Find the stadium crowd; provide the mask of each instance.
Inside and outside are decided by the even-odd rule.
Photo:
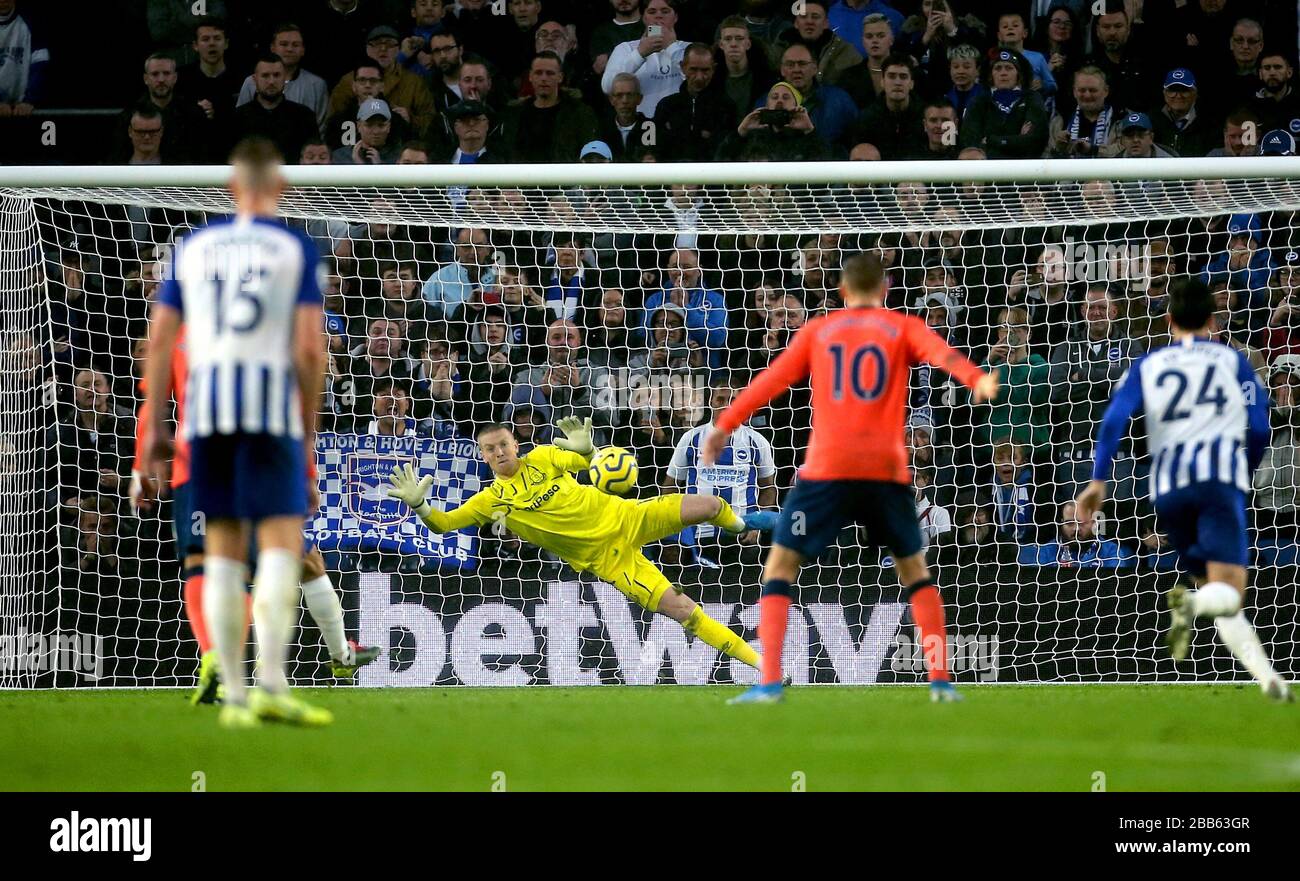
[[[637,450],[644,486],[677,487],[704,479],[693,464],[700,426],[811,317],[836,306],[840,255],[876,248],[890,265],[890,306],[910,310],[1001,378],[1005,392],[992,406],[974,407],[952,386],[917,371],[910,429],[919,508],[929,541],[982,560],[1106,567],[1173,565],[1146,505],[1140,442],[1126,447],[1108,520],[1079,523],[1069,500],[1090,474],[1093,438],[1113,385],[1136,356],[1163,341],[1164,290],[1172,274],[1202,274],[1221,296],[1218,336],[1247,353],[1275,394],[1275,441],[1257,477],[1254,508],[1260,548],[1295,558],[1297,467],[1295,391],[1300,375],[1300,226],[1290,214],[1213,216],[1199,219],[924,232],[944,217],[923,184],[897,184],[887,196],[916,220],[914,233],[725,236],[695,232],[693,219],[712,192],[683,184],[648,195],[678,234],[567,233],[565,219],[618,216],[609,194],[578,194],[540,207],[552,232],[403,225],[379,201],[368,223],[321,219],[301,223],[325,256],[329,367],[323,431],[386,435],[471,436],[473,424],[495,419],[514,425],[523,441],[546,442],[558,417],[593,415],[602,440]],[[147,2],[153,51],[141,60],[143,82],[116,122],[106,159],[124,164],[218,163],[242,136],[269,136],[291,162],[336,164],[986,158],[1293,154],[1300,102],[1293,80],[1297,37],[1295,5],[1226,0],[1107,2],[1099,15],[1083,0],[988,3],[971,0],[800,0],[797,14],[769,0],[462,1],[320,0],[258,4],[208,1],[211,17],[193,18],[188,3]],[[203,218],[171,209],[119,209],[87,203],[41,209],[52,341],[29,339],[33,381],[55,388],[64,526],[83,570],[129,566],[126,496],[145,313],[172,239]],[[805,389],[765,415],[750,465],[708,479],[752,483],[755,503],[772,506],[791,479],[808,431]],[[26,59],[0,64],[0,117],[40,108],[46,69],[61,62],[32,43]],[[1122,247],[1142,257],[1138,274],[1081,271],[1079,245]],[[501,217],[537,207],[529,194],[511,189],[464,195]],[[729,192],[758,212],[784,210],[782,187]],[[17,28],[29,1],[0,0],[0,31]],[[1019,194],[1027,212],[1048,196],[1037,184]],[[1104,182],[1081,196],[1107,199]]]

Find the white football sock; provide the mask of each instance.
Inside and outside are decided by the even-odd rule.
[[[1189,593],[1190,608],[1194,616],[1216,618],[1235,614],[1240,610],[1242,597],[1240,592],[1230,585],[1223,582],[1209,582],[1199,589]]]
[[[1215,624],[1221,640],[1256,680],[1262,684],[1278,677],[1252,625],[1246,619],[1243,612],[1238,612],[1234,615],[1215,618]]]
[[[203,614],[219,661],[221,678],[225,690],[224,701],[229,704],[244,705],[248,696],[244,672],[246,633],[246,585],[248,572],[246,564],[227,558],[207,556],[205,560],[205,581],[202,600]]]
[[[347,640],[344,627],[344,614],[339,598],[328,575],[324,574],[316,578],[302,583],[302,596],[309,613],[319,629],[332,659],[340,663],[350,663],[352,652]]]
[[[267,548],[259,552],[254,587],[254,619],[256,626],[258,653],[258,681],[268,692],[282,694],[288,691],[287,666],[288,645],[295,624],[298,605],[297,591],[301,568],[300,554],[282,548]]]

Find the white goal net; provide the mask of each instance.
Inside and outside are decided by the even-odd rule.
[[[1300,675],[1296,525],[1300,364],[1300,165],[1291,159],[1145,161],[573,167],[294,169],[282,213],[314,239],[325,257],[329,371],[317,453],[323,504],[307,527],[343,600],[349,636],[384,651],[358,678],[360,685],[750,683],[754,673],[540,551],[492,529],[433,536],[381,491],[393,463],[413,460],[436,477],[440,503],[450,506],[486,483],[472,428],[488,420],[509,423],[525,446],[549,441],[555,420],[573,414],[594,418],[600,443],[634,450],[641,469],[636,493],[721,492],[739,509],[779,507],[803,458],[811,419],[806,387],[763,410],[718,467],[696,467],[696,429],[775,356],[810,317],[838,306],[838,267],[849,254],[874,249],[889,267],[888,307],[912,311],[974,360],[1000,371],[1005,392],[993,406],[972,406],[966,393],[927,368],[913,372],[909,426],[919,514],[947,607],[956,681],[1109,682],[1228,680],[1245,676],[1210,638],[1197,638],[1190,662],[1175,669],[1162,649],[1160,599],[1179,572],[1146,498],[1147,460],[1140,430],[1125,441],[1103,517],[1080,524],[1069,502],[1090,473],[1095,433],[1113,386],[1135,356],[1166,341],[1164,298],[1171,276],[1198,274],[1216,291],[1218,336],[1246,353],[1272,392],[1274,435],[1252,498],[1249,614],[1282,675]],[[148,304],[179,235],[231,209],[219,169],[9,169],[0,203],[0,687],[175,686],[192,683],[198,656],[184,614],[169,504],[136,513],[127,502]],[[845,528],[836,544],[801,575],[784,666],[797,683],[920,682],[925,675],[917,639],[888,558],[857,529]],[[754,644],[764,536],[727,539],[702,526],[646,549],[667,576]],[[300,684],[329,679],[320,636],[304,613],[293,672]]]

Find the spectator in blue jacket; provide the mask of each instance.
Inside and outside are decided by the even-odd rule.
[[[727,314],[724,297],[719,292],[705,288],[700,270],[698,252],[680,247],[671,253],[665,271],[667,283],[663,289],[652,294],[645,301],[643,313],[643,329],[649,337],[648,318],[663,304],[672,304],[685,309],[688,339],[708,350],[709,367],[716,369],[722,366],[727,339]]]
[[[1117,541],[1100,539],[1095,533],[1095,525],[1091,520],[1078,521],[1074,502],[1065,502],[1060,508],[1057,540],[1038,545],[1026,546],[1020,551],[1020,564],[1054,565],[1076,568],[1132,568],[1135,564],[1133,553],[1120,545]]]
[[[1227,225],[1228,241],[1226,249],[1212,258],[1202,273],[1203,280],[1207,283],[1219,276],[1227,276],[1230,289],[1247,292],[1249,315],[1263,315],[1267,320],[1269,300],[1268,286],[1273,269],[1271,253],[1264,245],[1260,215],[1248,214],[1236,214],[1231,216]]]

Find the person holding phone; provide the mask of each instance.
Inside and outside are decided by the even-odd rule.
[[[641,87],[642,99],[637,110],[648,118],[653,118],[657,105],[661,99],[680,90],[685,77],[682,67],[682,60],[689,43],[678,39],[675,28],[677,23],[676,0],[641,0],[642,18],[645,24],[645,33],[637,40],[630,40],[616,46],[610,55],[601,80],[602,91],[607,95],[612,92],[615,78],[620,72],[635,75]]]
[[[734,132],[728,135],[719,148],[718,158],[724,160],[809,161],[831,158],[829,149],[816,132],[814,124],[803,103],[803,97],[797,88],[784,80],[771,86],[764,107],[753,110],[742,119]]]

